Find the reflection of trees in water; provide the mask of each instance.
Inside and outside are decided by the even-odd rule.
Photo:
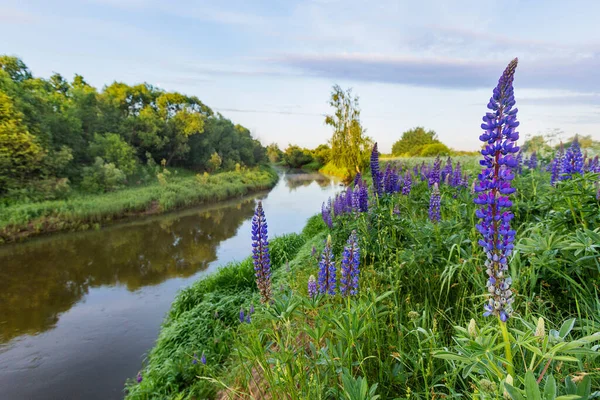
[[[200,270],[206,269],[211,262],[216,260],[216,248],[224,240],[233,237],[242,223],[253,215],[254,199],[247,199],[238,204],[197,212],[158,217],[144,223],[136,223],[99,231],[51,237],[47,239],[0,248],[0,344],[22,334],[41,332],[53,326],[58,319],[58,314],[67,310],[87,293],[89,288],[104,285],[124,285],[132,291],[148,285],[158,284],[170,278],[191,276]]]
[[[318,173],[288,173],[284,176],[284,180],[287,187],[292,191],[300,187],[309,186],[313,182],[317,182],[318,185],[323,188],[329,187],[332,183],[332,179],[328,177]]]

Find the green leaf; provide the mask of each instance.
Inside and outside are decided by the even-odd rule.
[[[576,320],[577,319],[573,318],[564,322],[561,327],[559,331],[559,336],[564,339],[571,331],[574,326]]]
[[[572,380],[570,376],[567,376],[565,380],[566,392],[571,395],[575,395],[577,391],[577,387],[573,381]]]
[[[591,379],[589,375],[586,375],[581,382],[581,383],[578,384],[577,393],[579,395],[586,400],[589,396],[591,391]]]
[[[507,383],[505,383],[505,388],[506,390],[513,400],[525,400],[524,396],[515,388],[509,384]]]
[[[543,396],[544,400],[554,400],[556,396],[556,382],[554,377],[551,373],[547,378],[545,383]]]
[[[527,370],[525,377],[525,388],[526,398],[529,400],[541,400],[541,395],[537,381],[531,370]]]

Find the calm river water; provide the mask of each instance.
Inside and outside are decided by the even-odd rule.
[[[0,247],[0,399],[122,399],[125,379],[136,376],[146,352],[154,345],[162,321],[178,290],[228,262],[242,259],[250,254],[250,222],[257,199],[263,199],[270,237],[301,230],[307,218],[319,211],[322,202],[337,191],[337,183],[328,177],[318,174],[286,173],[272,191],[208,207],[196,208],[109,227],[98,231],[62,234],[37,239],[24,243]]]

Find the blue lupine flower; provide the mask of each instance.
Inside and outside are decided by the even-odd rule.
[[[239,317],[240,323],[243,323],[245,320],[245,314],[243,308],[241,308],[239,313]]]
[[[353,208],[353,187],[347,187],[345,193],[345,208],[346,212],[351,212]]]
[[[198,361],[197,356],[197,355],[195,352],[192,359],[192,364],[196,365]]]
[[[353,209],[359,212],[368,212],[368,190],[364,182],[360,180],[354,190],[353,195]]]
[[[538,165],[537,153],[535,151],[531,154],[528,165],[529,169],[537,169]]]
[[[271,302],[271,266],[269,250],[268,233],[268,228],[261,201],[259,201],[252,221],[252,244],[253,260],[257,286],[261,295],[261,302],[266,303]]]
[[[433,188],[430,199],[429,210],[429,218],[432,222],[436,223],[440,221],[441,217],[440,212],[440,204],[441,200],[439,188],[438,183],[434,183]]]
[[[555,156],[550,166],[551,176],[551,183],[553,187],[560,178],[564,164],[564,148],[561,142],[559,149],[556,151]]]
[[[373,191],[376,196],[381,196],[383,187],[382,176],[379,166],[379,154],[378,150],[377,143],[375,143],[372,150],[370,161],[370,165],[372,177],[373,185]]]
[[[143,379],[142,374],[141,372],[138,372],[136,379],[138,383],[141,383]]]
[[[249,312],[246,316],[246,323],[250,324],[251,322],[251,316]]]
[[[353,185],[353,187],[356,187],[362,180],[362,176],[360,172],[357,172],[357,173],[354,178]]]
[[[204,351],[201,356],[201,359],[200,360],[202,364],[206,365],[207,362],[206,357]]]
[[[517,155],[516,160],[517,166],[516,164],[515,172],[518,174],[522,174],[523,156],[522,152],[519,152]]]
[[[308,295],[310,298],[314,298],[317,294],[317,284],[314,275],[310,275],[310,276],[308,280]]]
[[[445,165],[441,172],[441,181],[446,182],[451,185],[451,181],[453,173],[453,166],[451,157],[448,157]]]
[[[404,178],[403,183],[401,194],[406,196],[410,194],[412,186],[412,178],[411,174],[407,171]]]
[[[457,187],[462,186],[462,168],[460,162],[457,162],[456,166],[454,170],[450,185],[453,187]]]
[[[583,174],[583,157],[577,135],[567,151],[563,160],[563,164],[562,173],[559,179],[564,180],[571,179],[576,174]]]
[[[331,199],[329,199],[326,205],[325,201],[322,205],[321,214],[322,214],[322,218],[325,223],[329,228],[333,228],[332,212],[331,207]]]
[[[482,207],[476,210],[476,215],[481,221],[476,227],[483,237],[479,242],[487,256],[485,265],[488,276],[487,289],[490,298],[484,307],[484,316],[497,315],[504,323],[512,313],[512,305],[511,279],[508,275],[508,257],[512,254],[515,231],[509,226],[514,214],[508,209],[513,205],[508,196],[516,191],[511,186],[511,181],[514,177],[513,171],[518,166],[514,154],[520,150],[516,143],[520,135],[516,130],[519,124],[516,118],[517,108],[513,108],[515,104],[513,85],[514,74],[518,61],[516,57],[507,67],[501,77],[487,106],[491,111],[484,115],[481,127],[485,132],[479,138],[487,145],[481,152],[484,158],[479,162],[484,167],[479,175],[475,190],[478,194],[473,202]]]
[[[249,314],[253,314],[255,311],[254,305],[252,304],[251,303],[249,310]]]
[[[352,231],[343,252],[341,266],[340,291],[342,296],[354,295],[358,294],[359,278],[360,250],[355,231]]]
[[[428,186],[431,187],[435,184],[440,184],[441,174],[441,160],[439,156],[437,156],[434,162],[433,167],[429,173],[428,178]]]
[[[321,260],[319,263],[319,271],[318,284],[319,293],[326,294],[335,295],[336,291],[336,269],[333,255],[331,247],[331,237],[329,234],[322,255]]]

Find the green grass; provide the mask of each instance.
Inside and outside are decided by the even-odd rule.
[[[197,399],[236,394],[245,398],[326,399],[362,400],[454,398],[503,399],[505,389],[515,393],[525,387],[530,400],[538,378],[541,389],[555,385],[558,395],[580,394],[581,398],[593,398],[591,392],[600,386],[598,343],[600,339],[600,205],[596,197],[597,174],[590,174],[550,187],[548,172],[526,170],[515,179],[513,228],[517,231],[514,253],[509,262],[515,296],[515,313],[503,330],[496,319],[482,316],[487,275],[475,225],[475,207],[470,189],[441,185],[442,222],[431,224],[427,215],[430,193],[427,183],[416,179],[410,196],[386,195],[379,199],[370,198],[370,212],[336,217],[333,229],[326,228],[319,217],[312,217],[302,234],[273,240],[273,282],[275,302],[270,306],[259,306],[250,259],[230,266],[180,293],[146,365],[142,384],[128,382],[129,398]],[[320,296],[310,300],[307,295],[308,276],[318,274],[318,258],[327,235],[331,235],[338,272],[344,244],[353,229],[359,234],[361,251],[360,291],[356,297]],[[239,307],[247,308],[251,302],[257,307],[250,324],[238,322]],[[210,353],[206,367],[192,364],[190,353]],[[472,175],[475,167],[466,157],[465,165]],[[509,358],[505,353],[506,340],[512,353]],[[540,331],[539,318],[544,319],[545,329]],[[511,370],[512,386],[506,379]],[[214,310],[224,317],[213,318]]]
[[[348,173],[346,169],[337,167],[331,161],[326,164],[326,165],[322,167],[319,171],[320,172],[327,175],[335,176],[344,180],[348,178]]]
[[[271,188],[278,179],[275,171],[269,168],[259,168],[237,172],[225,172],[204,177],[199,177],[184,173],[170,176],[164,185],[156,183],[139,187],[132,187],[117,191],[98,195],[90,195],[76,194],[65,200],[57,200],[13,205],[0,207],[0,243],[38,234],[66,230],[80,230],[103,225],[115,220],[139,215],[164,212],[193,205],[214,202],[246,194],[250,192]]]

